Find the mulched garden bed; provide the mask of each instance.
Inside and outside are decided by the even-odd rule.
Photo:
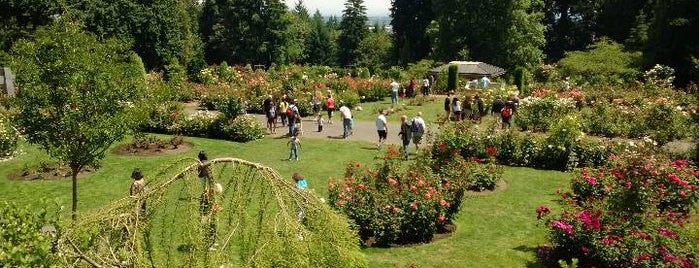
[[[192,148],[192,144],[183,141],[182,136],[176,135],[168,140],[158,138],[154,136],[147,136],[134,138],[134,140],[130,143],[117,146],[111,151],[115,154],[123,155],[151,156],[176,153],[187,151]]]
[[[56,164],[47,164],[43,163],[37,167],[26,167],[8,174],[7,178],[11,180],[20,180],[24,181],[39,180],[55,180],[62,179],[71,178],[70,172],[71,172],[69,167]],[[80,173],[79,171],[78,178],[82,177],[95,171],[95,169],[91,167],[84,167]]]

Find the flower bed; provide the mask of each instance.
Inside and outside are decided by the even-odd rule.
[[[579,259],[581,267],[693,267],[697,262],[696,253],[698,249],[693,234],[686,227],[689,211],[693,209],[699,199],[699,172],[685,160],[668,161],[643,154],[636,154],[619,158],[613,157],[608,166],[596,169],[584,169],[578,172],[572,182],[572,192],[560,193],[563,209],[560,214],[553,214],[549,208],[543,205],[536,209],[538,219],[542,220],[549,232],[550,244],[539,248],[538,255],[541,261],[553,268],[558,260]]]
[[[491,147],[497,152],[493,157],[498,163],[508,165],[557,170],[570,170],[580,167],[598,167],[604,165],[611,154],[619,154],[626,150],[640,150],[658,153],[652,139],[646,138],[636,142],[632,141],[625,142],[606,140],[586,136],[582,133],[575,117],[569,116],[557,121],[552,125],[548,136],[511,131],[496,131],[492,128],[484,131],[474,131],[468,123],[450,125],[443,127],[440,134],[436,137],[432,147],[432,156],[435,162],[448,162],[457,155],[466,159],[487,159],[491,157],[487,152],[487,148]]]
[[[444,231],[446,225],[451,222],[459,211],[463,195],[468,188],[474,186],[493,189],[495,184],[489,185],[488,180],[496,181],[502,177],[502,170],[485,170],[478,164],[459,159],[453,161],[434,172],[436,166],[427,155],[419,156],[416,162],[406,167],[397,148],[390,146],[383,160],[373,168],[363,168],[360,163],[352,163],[347,166],[344,179],[331,181],[328,186],[330,204],[353,220],[359,228],[359,235],[365,243],[372,242],[376,246],[388,246],[394,244],[422,243],[431,241],[436,232]],[[473,179],[487,177],[476,184]],[[469,171],[462,169],[467,167]]]

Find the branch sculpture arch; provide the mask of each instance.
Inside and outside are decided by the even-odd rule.
[[[83,263],[98,267],[367,267],[366,259],[359,250],[358,239],[348,219],[334,211],[312,192],[299,191],[289,179],[284,179],[271,168],[237,158],[220,158],[209,161],[209,167],[214,182],[220,184],[224,190],[215,195],[211,204],[202,201],[204,188],[197,171],[202,163],[192,159],[185,159],[174,163],[154,178],[150,178],[146,189],[140,196],[123,198],[83,216],[63,232],[57,244],[61,259],[67,266]],[[139,202],[146,202],[147,210],[142,212]],[[299,209],[303,209],[305,217],[299,218]]]

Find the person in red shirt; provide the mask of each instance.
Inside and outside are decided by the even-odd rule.
[[[333,97],[329,94],[326,100],[326,107],[328,115],[328,122],[329,124],[333,124],[332,118],[333,112],[335,108],[335,101]]]

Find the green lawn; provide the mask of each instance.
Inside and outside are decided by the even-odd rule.
[[[361,103],[362,111],[353,111],[353,115],[356,120],[365,121],[374,121],[377,115],[379,110],[389,110],[393,108],[394,112],[388,114],[387,119],[390,122],[400,122],[400,116],[405,114],[410,118],[414,117],[419,112],[423,112],[423,117],[428,122],[437,122],[440,117],[444,114],[443,105],[443,97],[431,96],[427,98],[419,97],[412,99],[406,99],[395,106],[391,104],[390,98],[384,98],[382,101],[366,103]]]
[[[457,230],[453,235],[429,244],[387,249],[370,248],[364,250],[372,267],[406,267],[413,263],[420,267],[539,267],[535,262],[535,247],[545,241],[544,227],[536,226],[535,207],[544,203],[551,205],[556,187],[566,187],[570,176],[566,173],[519,168],[506,168],[505,178],[506,186],[494,193],[468,196],[464,202],[462,212],[456,222]],[[370,162],[378,153],[371,144],[366,142],[305,139],[302,145],[299,163],[284,161],[287,157],[286,139],[266,138],[262,140],[243,144],[223,141],[195,138],[184,138],[194,146],[189,151],[167,156],[124,156],[108,155],[99,171],[79,179],[79,210],[83,211],[101,206],[126,195],[131,181],[129,174],[134,167],[141,167],[147,179],[173,161],[195,156],[199,150],[206,150],[211,157],[236,157],[264,164],[273,168],[286,178],[290,178],[294,171],[307,175],[310,187],[322,196],[327,195],[326,183],[328,179],[342,177],[345,162],[353,161]],[[35,147],[22,144],[23,153],[17,158],[0,163],[0,188],[5,191],[0,200],[14,201],[23,204],[36,205],[41,198],[56,200],[68,210],[70,206],[70,179],[47,181],[12,181],[5,178],[7,173],[48,160],[46,156]]]

